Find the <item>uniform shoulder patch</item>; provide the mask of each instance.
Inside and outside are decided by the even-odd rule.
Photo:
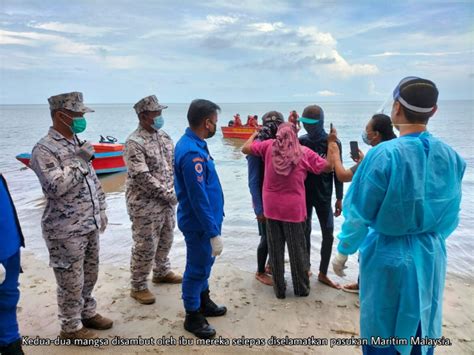
[[[202,163],[199,162],[195,164],[195,170],[197,174],[202,174],[203,170],[203,168]]]

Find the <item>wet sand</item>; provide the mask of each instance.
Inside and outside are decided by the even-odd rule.
[[[227,316],[208,319],[217,330],[216,341],[222,345],[197,345],[197,339],[183,329],[184,310],[182,306],[180,285],[151,285],[150,289],[156,295],[157,301],[154,305],[140,305],[129,296],[129,275],[128,266],[101,265],[99,279],[95,291],[98,302],[98,312],[115,320],[114,328],[106,331],[97,331],[104,342],[109,342],[108,346],[95,347],[57,346],[24,346],[25,354],[95,354],[122,353],[132,354],[144,352],[151,353],[235,353],[260,352],[271,354],[309,353],[316,354],[361,354],[361,348],[353,345],[331,347],[327,345],[297,346],[237,345],[239,341],[257,341],[262,338],[266,344],[272,336],[279,338],[307,338],[312,336],[322,342],[337,338],[341,340],[359,336],[359,312],[356,295],[332,289],[316,281],[315,275],[311,279],[311,293],[309,297],[297,298],[293,296],[290,279],[286,300],[275,299],[273,289],[256,281],[253,273],[242,271],[229,264],[221,263],[217,260],[210,281],[211,294],[214,300],[228,306]],[[56,289],[53,273],[46,263],[35,258],[33,254],[25,251],[22,262],[24,273],[20,276],[21,292],[18,314],[21,334],[34,341],[36,337],[55,340],[59,332],[59,323],[57,318]],[[452,346],[438,346],[434,353],[447,354],[471,354],[473,349],[474,295],[472,283],[447,275],[444,305],[443,335],[451,340]],[[118,338],[152,339],[155,345],[145,346],[115,346],[109,345]],[[179,343],[180,338],[194,341],[194,345],[158,345],[162,342]]]

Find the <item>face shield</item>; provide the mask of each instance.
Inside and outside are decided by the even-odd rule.
[[[431,112],[433,108],[424,108],[418,107],[411,105],[404,100],[400,95],[400,88],[403,84],[407,82],[415,79],[419,79],[418,77],[411,76],[403,78],[387,98],[381,106],[376,112],[377,113],[385,114],[386,115],[391,116],[391,112],[393,105],[395,101],[399,101],[401,105],[412,111],[422,113],[427,113]]]
[[[390,94],[386,99],[384,102],[375,113],[376,114],[384,114],[389,116],[390,118],[391,114],[391,111],[394,103],[393,94]]]

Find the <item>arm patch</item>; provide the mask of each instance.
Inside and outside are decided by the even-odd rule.
[[[195,170],[197,174],[201,175],[203,171],[203,168],[202,163],[199,162],[195,164]]]

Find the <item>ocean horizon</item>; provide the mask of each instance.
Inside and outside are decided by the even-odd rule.
[[[46,134],[51,122],[48,104],[0,105],[0,119],[3,124],[0,134],[0,170],[4,172],[16,205],[27,242],[27,249],[43,260],[47,260],[47,250],[41,235],[40,221],[44,206],[44,198],[36,175],[14,158],[17,154],[31,151],[35,143]],[[225,250],[222,260],[247,271],[256,271],[256,250],[259,240],[256,222],[247,183],[247,161],[240,150],[244,140],[224,139],[219,127],[216,136],[208,140],[209,151],[214,158],[224,191],[226,216],[223,227]],[[463,183],[463,196],[459,227],[447,240],[448,258],[448,272],[462,278],[472,278],[473,258],[471,254],[474,213],[471,207],[474,202],[474,174],[472,168],[474,164],[474,143],[471,138],[474,100],[440,100],[438,113],[431,119],[428,128],[430,132],[452,146],[467,161],[467,168]],[[124,191],[125,173],[120,173],[102,177],[101,181],[107,193],[109,227],[101,239],[101,262],[122,265],[128,264],[132,242],[130,221],[126,211]],[[371,148],[362,142],[361,135],[369,118],[381,105],[383,101],[350,101],[330,102],[316,101],[324,109],[326,129],[332,122],[337,129],[343,148],[344,165],[348,167],[353,164],[349,156],[349,141],[356,139],[364,152]],[[86,131],[80,135],[81,139],[97,141],[100,135],[110,135],[116,137],[120,143],[135,129],[138,123],[132,104],[94,104],[86,101],[86,105],[95,109],[94,113],[87,114],[88,124]],[[277,109],[286,117],[295,108],[300,114],[305,106],[314,102],[300,102],[218,103],[222,109],[217,126],[225,126],[237,111],[242,115],[257,114],[261,117],[267,111]],[[176,143],[187,126],[186,114],[189,103],[165,103],[170,107],[163,113],[165,120],[164,129]],[[170,257],[174,264],[184,265],[185,249],[183,237],[177,228]],[[321,236],[318,221],[314,218],[313,225],[311,261],[313,265],[318,265]],[[358,270],[357,255],[349,259],[348,279],[356,280]],[[339,231],[344,217],[335,218],[335,237]],[[345,282],[336,276],[330,270],[330,275],[340,282]],[[344,184],[346,192],[349,184]],[[337,245],[335,238],[334,251]]]

